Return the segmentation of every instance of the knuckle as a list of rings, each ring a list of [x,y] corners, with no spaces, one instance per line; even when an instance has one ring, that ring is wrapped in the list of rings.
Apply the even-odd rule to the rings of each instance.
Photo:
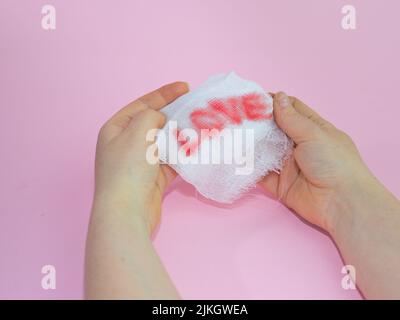
[[[292,104],[293,104],[299,101],[297,97],[293,96],[289,96],[289,98]]]
[[[339,129],[337,129],[337,131],[340,137],[347,140],[351,140],[350,136],[344,131]]]
[[[148,107],[142,111],[142,116],[147,118],[151,118],[155,116],[157,112],[155,110]]]
[[[288,107],[283,108],[281,112],[283,116],[283,117],[290,118],[296,118],[298,115],[296,111],[292,106],[288,106]]]
[[[157,119],[162,119],[163,116],[161,112],[155,111],[157,110],[152,109],[148,108],[150,109],[147,109],[147,114],[149,117],[159,120]]]
[[[157,112],[158,118],[160,122],[165,123],[166,119],[166,118],[165,114],[161,113],[162,112]]]
[[[98,140],[102,140],[106,135],[108,128],[108,123],[106,123],[102,125],[99,130],[98,135]]]
[[[326,130],[324,129],[329,130],[331,127],[330,123],[326,121],[322,118],[317,115],[312,115],[311,114],[310,119],[317,124],[320,128]]]
[[[142,112],[142,116],[146,119],[153,123],[162,124],[165,122],[166,118],[166,116],[162,113],[156,110],[149,108],[148,108],[143,111]]]
[[[354,144],[353,140],[349,134],[342,130],[338,129],[336,129],[337,131],[337,135],[338,133],[339,138],[348,143],[353,144]]]

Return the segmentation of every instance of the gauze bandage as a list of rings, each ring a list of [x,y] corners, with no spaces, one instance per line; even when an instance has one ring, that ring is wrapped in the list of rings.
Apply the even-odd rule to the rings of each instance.
[[[169,164],[182,178],[194,186],[204,197],[223,203],[231,203],[256,184],[258,180],[270,171],[280,171],[283,161],[290,153],[292,149],[292,142],[276,125],[273,119],[272,110],[273,99],[258,84],[241,78],[232,72],[226,75],[218,75],[212,77],[195,90],[185,94],[161,110],[167,117],[167,123],[158,133],[157,138],[158,154],[161,162]]]

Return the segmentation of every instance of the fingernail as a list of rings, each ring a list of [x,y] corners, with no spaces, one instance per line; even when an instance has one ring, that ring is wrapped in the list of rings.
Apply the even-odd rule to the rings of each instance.
[[[290,104],[288,96],[283,92],[281,92],[278,99],[279,105],[284,108],[288,107]]]

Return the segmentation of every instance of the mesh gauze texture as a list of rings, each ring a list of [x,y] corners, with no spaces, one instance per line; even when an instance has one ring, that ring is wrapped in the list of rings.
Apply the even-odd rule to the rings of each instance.
[[[194,186],[203,196],[221,203],[231,203],[238,198],[245,192],[256,185],[257,181],[270,171],[280,171],[284,160],[291,152],[293,147],[292,141],[277,127],[272,117],[272,97],[266,93],[264,89],[254,82],[243,79],[232,73],[213,76],[199,87],[179,98],[161,110],[167,117],[167,123],[161,131],[167,138],[168,144],[158,142],[158,151],[161,162],[169,164],[182,178]],[[216,163],[183,163],[171,161],[172,157],[168,145],[172,143],[179,147],[177,140],[177,134],[173,127],[170,120],[175,120],[179,130],[190,128],[197,129],[192,116],[199,110],[206,110],[211,102],[216,102],[214,110],[218,110],[218,103],[230,101],[254,94],[258,95],[268,107],[268,112],[271,116],[271,119],[249,119],[243,116],[243,109],[241,119],[235,122],[230,118],[224,122],[223,127],[230,129],[251,129],[254,136],[254,169],[247,174],[237,174],[236,168],[244,166],[236,163],[227,163],[223,161]],[[201,159],[202,153],[209,144],[202,142],[195,151]],[[251,149],[243,142],[241,150],[235,150],[243,155]],[[190,158],[195,154],[185,154]],[[245,142],[244,130],[242,140]],[[208,117],[202,117],[207,121]],[[206,112],[201,111],[204,116]],[[210,140],[216,138],[211,136]],[[234,145],[238,146],[235,140]],[[208,125],[213,122],[208,121]]]

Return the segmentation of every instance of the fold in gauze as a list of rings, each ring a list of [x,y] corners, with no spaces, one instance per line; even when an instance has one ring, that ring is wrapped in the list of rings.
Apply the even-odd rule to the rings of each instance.
[[[161,162],[169,165],[185,180],[191,184],[205,197],[223,203],[230,203],[237,199],[245,192],[256,185],[257,181],[270,171],[280,171],[284,160],[291,152],[293,143],[277,126],[273,119],[272,109],[273,101],[271,96],[260,86],[254,82],[242,79],[232,72],[228,74],[213,76],[194,91],[188,92],[161,110],[167,116],[167,123],[158,133],[157,137],[158,155]]]

